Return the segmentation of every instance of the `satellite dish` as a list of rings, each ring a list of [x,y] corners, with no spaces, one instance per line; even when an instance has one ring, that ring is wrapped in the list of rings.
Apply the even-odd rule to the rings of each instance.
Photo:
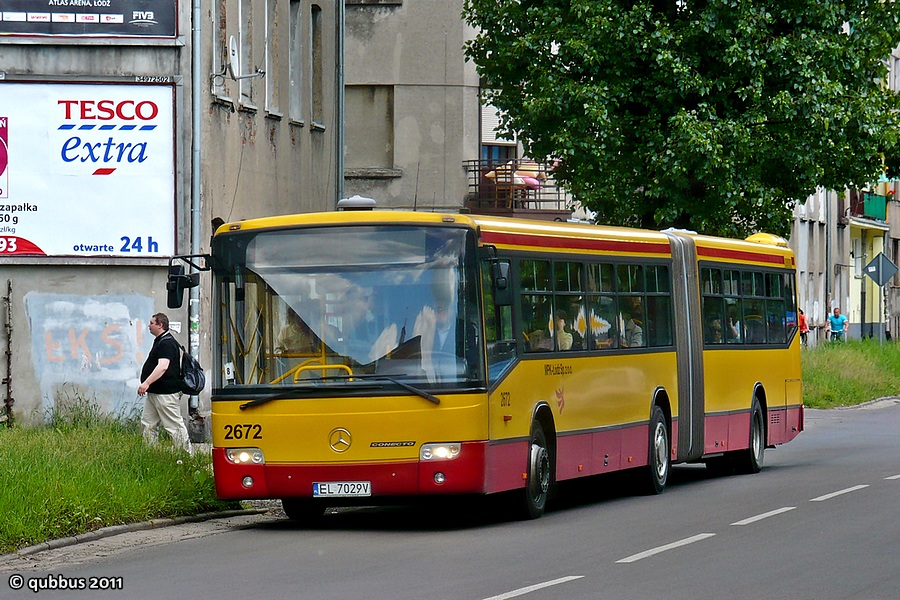
[[[240,75],[240,60],[237,42],[234,36],[230,36],[229,41],[229,69],[230,69],[232,78],[237,79]]]

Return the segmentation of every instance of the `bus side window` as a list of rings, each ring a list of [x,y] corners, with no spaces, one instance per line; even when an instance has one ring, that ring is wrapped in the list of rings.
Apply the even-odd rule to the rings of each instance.
[[[666,296],[647,296],[647,318],[646,322],[647,340],[650,347],[660,347],[671,346],[673,342],[671,322],[671,299]]]
[[[551,330],[551,304],[549,295],[525,294],[522,299],[523,316],[531,317],[523,320],[523,331],[525,339],[526,352],[541,352],[553,350],[553,334]]]
[[[645,268],[646,284],[646,304],[645,335],[647,343],[650,347],[662,347],[671,346],[673,342],[672,326],[671,283],[668,266],[664,265],[650,265]]]
[[[720,344],[724,343],[722,300],[722,297],[704,297],[703,301],[704,343],[710,345]]]
[[[484,310],[485,330],[484,334],[487,351],[488,371],[488,382],[496,381],[505,370],[513,363],[516,356],[516,344],[513,334],[511,306],[499,306],[495,304],[490,261],[483,261],[482,266],[482,283],[484,302]]]

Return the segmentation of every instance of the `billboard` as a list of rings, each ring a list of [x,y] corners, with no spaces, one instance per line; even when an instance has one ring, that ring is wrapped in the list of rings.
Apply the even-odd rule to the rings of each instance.
[[[85,37],[174,38],[177,34],[177,0],[49,0],[42,2],[31,0],[0,0],[0,36]]]
[[[157,257],[173,255],[175,248],[175,156],[174,85],[38,83],[0,82],[0,255]]]

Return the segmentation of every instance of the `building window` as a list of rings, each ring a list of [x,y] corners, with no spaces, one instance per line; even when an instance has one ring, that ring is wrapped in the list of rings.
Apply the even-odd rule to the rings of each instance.
[[[393,128],[394,120],[394,90],[392,86],[350,85],[345,87],[345,102],[347,114],[354,115],[354,119],[349,119],[345,124],[346,153],[345,158],[347,168],[393,168],[394,144]]]
[[[279,49],[277,23],[279,0],[266,0],[265,61],[265,72],[266,92],[265,109],[271,113],[280,113],[276,71],[279,60],[278,50]]]
[[[216,0],[212,5],[213,12],[212,19],[214,28],[212,50],[212,60],[214,73],[224,75],[212,77],[212,94],[215,96],[226,96],[226,90],[225,83],[227,75],[225,75],[225,67],[228,61],[228,51],[226,21],[226,0]]]
[[[290,91],[289,116],[293,121],[303,122],[302,107],[303,57],[302,30],[303,25],[302,16],[302,0],[290,0],[290,40],[289,63]]]
[[[311,117],[313,124],[324,126],[324,113],[323,50],[323,19],[322,10],[319,5],[311,5],[311,108],[312,112]]]
[[[509,161],[517,158],[516,145],[511,145],[483,144],[481,148],[481,160],[491,164],[504,164]]]
[[[252,0],[239,0],[239,10],[240,18],[238,39],[239,71],[238,76],[250,74],[253,70],[252,53],[253,43],[252,45],[253,27],[252,12],[253,4]],[[254,78],[239,79],[240,103],[253,105],[253,84]]]

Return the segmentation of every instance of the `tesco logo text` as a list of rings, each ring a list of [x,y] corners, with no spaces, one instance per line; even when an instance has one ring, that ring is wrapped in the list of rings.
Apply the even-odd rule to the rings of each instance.
[[[121,101],[107,100],[58,100],[58,104],[64,107],[66,119],[97,120],[106,121],[116,119],[127,121],[150,121],[156,118],[160,112],[156,103],[146,100],[142,101],[126,100]]]

